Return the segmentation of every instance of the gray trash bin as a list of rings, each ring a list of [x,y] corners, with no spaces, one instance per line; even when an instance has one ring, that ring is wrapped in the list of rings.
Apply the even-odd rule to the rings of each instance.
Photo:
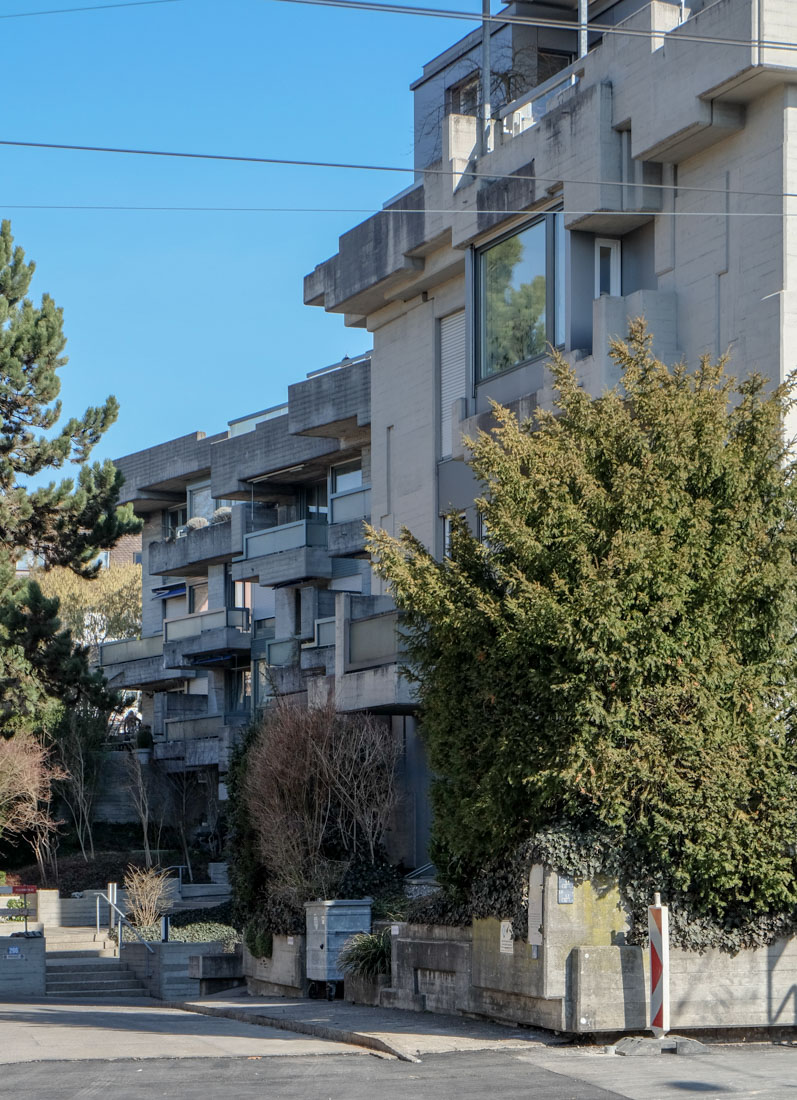
[[[305,903],[306,917],[306,974],[309,981],[331,983],[343,980],[343,974],[338,965],[338,954],[347,940],[356,932],[371,932],[371,898],[358,899],[328,900]]]

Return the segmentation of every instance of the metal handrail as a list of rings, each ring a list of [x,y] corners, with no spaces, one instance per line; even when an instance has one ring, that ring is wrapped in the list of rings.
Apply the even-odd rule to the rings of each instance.
[[[121,949],[122,945],[121,926],[123,923],[130,927],[138,939],[147,949],[149,953],[154,954],[154,950],[148,942],[140,935],[135,927],[126,917],[116,904],[104,893],[98,892],[96,896],[96,931],[98,936],[100,932],[100,915],[99,906],[100,898],[104,899],[112,910],[118,915],[118,919],[116,923],[117,929],[117,950],[118,956],[121,961]]]
[[[178,871],[178,889],[182,899],[183,875],[183,871],[188,869],[188,865],[170,865],[162,869],[163,873],[174,869]]]

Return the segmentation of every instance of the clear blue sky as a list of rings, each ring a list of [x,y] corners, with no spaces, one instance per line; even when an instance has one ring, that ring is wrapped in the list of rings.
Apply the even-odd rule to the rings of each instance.
[[[338,235],[367,216],[344,214],[202,213],[17,210],[15,204],[94,204],[351,207],[376,208],[411,181],[407,175],[247,165],[0,147],[0,217],[10,217],[16,241],[38,265],[31,295],[49,292],[63,309],[70,361],[61,378],[65,414],[73,415],[113,392],[122,404],[119,418],[93,456],[115,457],[196,430],[219,431],[227,420],[284,400],[288,384],[311,370],[370,347],[369,333],[345,328],[342,317],[302,304],[302,277],[337,250]],[[5,75],[0,139],[136,147],[401,165],[412,164],[412,102],[408,87],[425,62],[473,28],[471,23],[313,7],[264,0],[185,0],[181,3],[0,20]],[[69,6],[81,0],[0,0],[0,15]],[[437,7],[465,7],[461,0],[442,0]]]

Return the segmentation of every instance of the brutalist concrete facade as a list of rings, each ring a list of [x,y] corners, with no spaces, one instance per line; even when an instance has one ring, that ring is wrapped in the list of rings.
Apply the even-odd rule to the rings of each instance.
[[[553,403],[546,344],[558,346],[593,395],[613,386],[619,377],[608,353],[611,338],[625,336],[629,318],[646,317],[658,356],[668,363],[730,352],[735,374],[757,369],[778,385],[797,363],[797,301],[794,281],[797,99],[797,5],[778,0],[590,0],[586,49],[578,31],[578,0],[548,6],[542,0],[517,0],[503,14],[538,17],[538,23],[493,22],[488,134],[478,116],[482,33],[476,30],[426,66],[415,84],[415,178],[412,185],[338,240],[337,252],[305,278],[305,300],[371,332],[371,508],[374,524],[396,534],[404,525],[438,554],[444,553],[447,512],[465,513],[475,527],[474,485],[461,439],[489,425],[492,399],[527,417]],[[556,908],[541,943],[503,942],[499,922],[475,922],[472,929],[403,928],[394,942],[393,987],[382,991],[382,1003],[444,1011],[483,1012],[526,1023],[583,1032],[645,1026],[647,1013],[642,951],[623,945],[621,930],[580,927],[556,940],[552,930],[563,923],[555,887],[545,903]],[[714,1022],[765,1025],[796,1022],[791,1002],[794,944],[782,942],[726,960],[673,953],[673,968],[684,994],[673,1017],[679,1027]],[[338,646],[339,698],[366,694],[345,647]],[[717,996],[698,995],[698,985],[717,967]],[[501,319],[524,337],[515,348],[501,327]]]
[[[243,726],[273,699],[275,691],[316,703],[338,695],[347,711],[370,710],[385,716],[405,746],[403,765],[406,796],[389,838],[393,856],[411,867],[426,862],[426,769],[414,733],[411,696],[397,672],[398,646],[395,617],[384,620],[385,598],[371,596],[371,571],[364,548],[364,521],[370,520],[370,358],[366,356],[327,367],[290,387],[287,404],[231,422],[224,433],[184,437],[116,460],[125,478],[122,496],[144,520],[143,638],[102,646],[100,662],[112,686],[141,692],[143,721],[152,729],[154,758],[170,771],[202,769],[223,797],[230,750]],[[358,656],[351,670],[341,652]]]
[[[538,271],[547,280],[545,339],[559,345],[593,394],[613,385],[618,375],[608,355],[609,339],[626,333],[628,318],[644,314],[654,335],[656,352],[668,362],[730,351],[736,372],[758,369],[779,383],[797,362],[797,306],[791,273],[797,253],[791,195],[796,191],[793,132],[797,124],[797,54],[778,45],[797,40],[797,8],[780,0],[692,0],[667,0],[589,3],[589,53],[578,57],[577,0],[551,7],[529,0],[505,8],[506,14],[572,20],[574,29],[493,24],[492,122],[487,152],[480,151],[478,121],[464,98],[468,81],[478,80],[481,32],[474,32],[428,64],[412,88],[416,106],[416,181],[379,213],[340,237],[337,252],[305,278],[305,300],[373,333],[371,370],[372,508],[374,522],[396,533],[403,523],[438,553],[443,552],[444,515],[451,507],[474,518],[474,483],[463,461],[462,438],[488,423],[491,398],[527,414],[553,401],[544,344],[494,371],[484,353],[493,335],[485,308],[487,256],[496,244],[553,223],[558,242]],[[528,87],[512,101],[503,92],[515,81]]]

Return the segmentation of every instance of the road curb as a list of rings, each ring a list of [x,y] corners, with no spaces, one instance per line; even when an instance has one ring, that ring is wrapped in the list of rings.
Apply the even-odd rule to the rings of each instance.
[[[271,1015],[259,1012],[195,1004],[175,1001],[163,1003],[164,1007],[230,1019],[243,1023],[266,1026],[357,1046],[393,1056],[399,1060],[414,1063],[420,1063],[421,1059],[371,1034],[343,1029],[283,1016]]]

